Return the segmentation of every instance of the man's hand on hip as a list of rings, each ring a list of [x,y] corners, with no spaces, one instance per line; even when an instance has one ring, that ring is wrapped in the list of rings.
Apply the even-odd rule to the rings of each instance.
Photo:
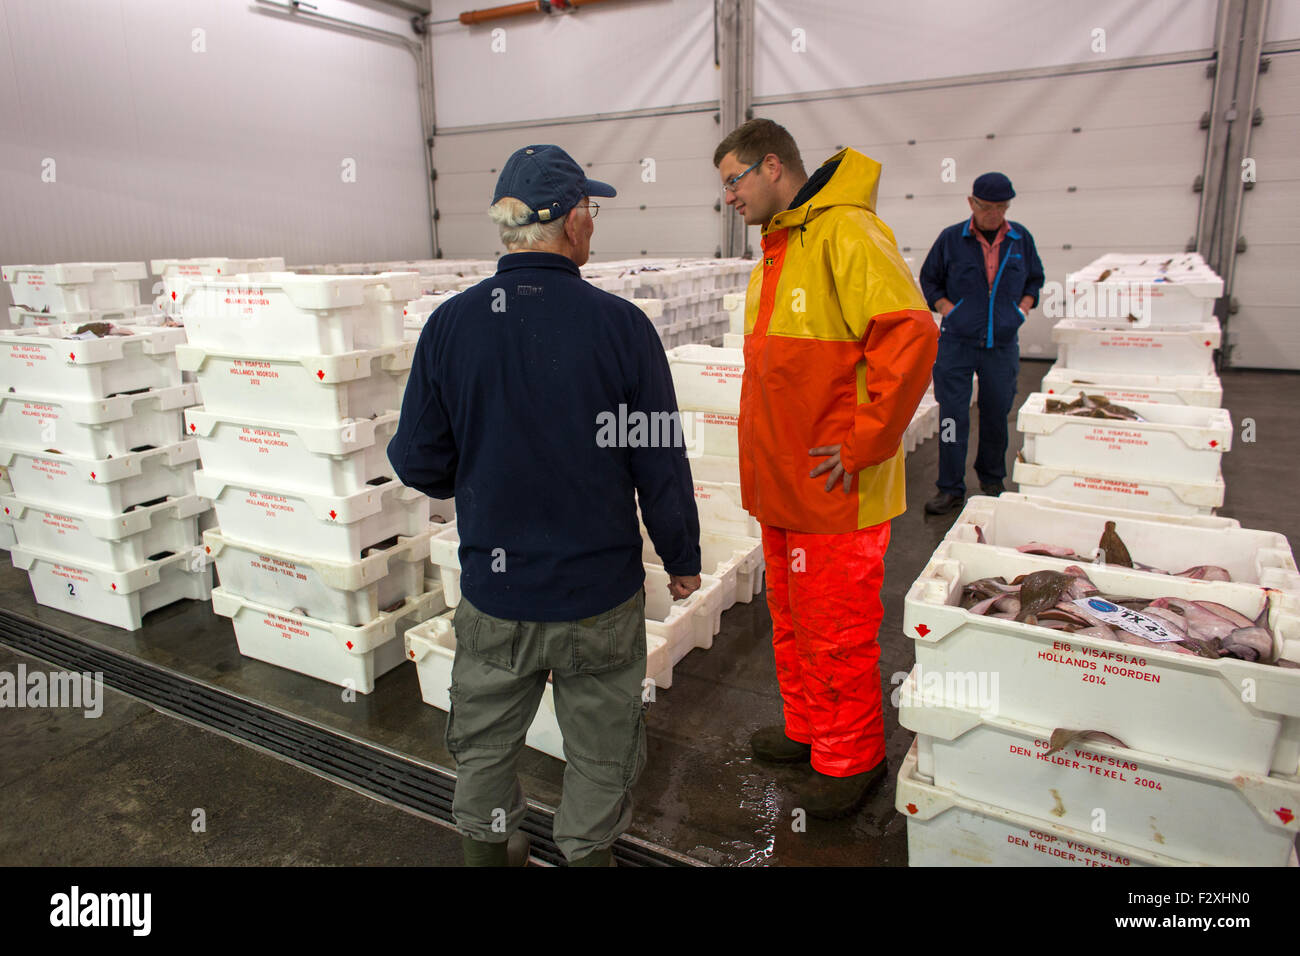
[[[700,588],[701,584],[701,576],[697,574],[692,576],[669,575],[668,589],[673,600],[682,600]]]
[[[852,474],[845,471],[841,463],[840,453],[841,445],[815,447],[809,450],[810,456],[831,456],[811,471],[809,476],[814,478],[826,472],[830,472],[825,487],[826,492],[831,492],[836,482],[842,480],[844,495],[850,493],[852,480]]]

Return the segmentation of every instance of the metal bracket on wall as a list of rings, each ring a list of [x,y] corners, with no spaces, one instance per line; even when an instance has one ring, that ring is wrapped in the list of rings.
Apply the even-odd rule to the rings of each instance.
[[[1243,198],[1247,185],[1240,174],[1249,151],[1250,129],[1262,122],[1262,113],[1255,106],[1258,79],[1262,64],[1261,50],[1268,5],[1257,0],[1220,0],[1214,62],[1206,71],[1214,79],[1205,169],[1192,188],[1202,195],[1198,216],[1196,248],[1224,282],[1224,296],[1216,305],[1216,312],[1226,334],[1228,317],[1227,302],[1231,294],[1235,273],[1235,256],[1245,249],[1239,236]],[[1223,348],[1219,362],[1225,367],[1230,365],[1230,348]],[[1252,122],[1241,122],[1248,115]]]

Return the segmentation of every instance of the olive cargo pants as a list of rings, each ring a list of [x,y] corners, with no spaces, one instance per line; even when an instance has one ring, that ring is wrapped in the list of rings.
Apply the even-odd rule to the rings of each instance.
[[[454,618],[457,646],[453,667],[446,745],[458,765],[453,814],[458,831],[480,841],[501,842],[517,829],[527,809],[515,766],[551,673],[556,714],[563,737],[566,760],[562,798],[554,820],[554,839],[569,861],[611,844],[630,826],[633,805],[630,790],[645,765],[646,751],[642,696],[646,669],[645,594],[641,589],[627,601],[596,617],[566,622],[510,621],[488,616],[462,597]]]

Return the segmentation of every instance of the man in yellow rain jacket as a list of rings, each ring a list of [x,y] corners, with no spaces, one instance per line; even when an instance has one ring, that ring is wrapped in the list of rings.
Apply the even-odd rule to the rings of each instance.
[[[892,231],[874,214],[881,164],[851,149],[842,150],[807,177],[791,134],[771,120],[752,119],[721,141],[714,155],[727,201],[751,225],[763,225],[763,257],[752,273],[747,293],[739,442],[742,502],[762,525],[777,674],[784,705],[785,725],[760,729],[750,739],[757,760],[812,764],[813,775],[797,795],[798,805],[814,816],[833,819],[853,812],[886,772],[878,632],[883,613],[880,592],[891,519],[905,511],[903,435],[929,383],[939,336],[932,316],[896,246]]]

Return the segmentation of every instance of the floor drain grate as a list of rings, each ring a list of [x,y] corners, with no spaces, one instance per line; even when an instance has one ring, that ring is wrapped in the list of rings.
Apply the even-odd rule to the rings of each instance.
[[[452,773],[366,743],[135,658],[84,641],[0,609],[0,643],[70,671],[103,672],[105,685],[168,713],[290,760],[326,777],[441,822],[450,823],[455,778]],[[553,811],[531,803],[521,829],[530,836],[533,857],[554,865],[563,864],[563,857],[552,837]],[[634,838],[624,837],[613,848],[619,866],[688,866],[701,864]]]

